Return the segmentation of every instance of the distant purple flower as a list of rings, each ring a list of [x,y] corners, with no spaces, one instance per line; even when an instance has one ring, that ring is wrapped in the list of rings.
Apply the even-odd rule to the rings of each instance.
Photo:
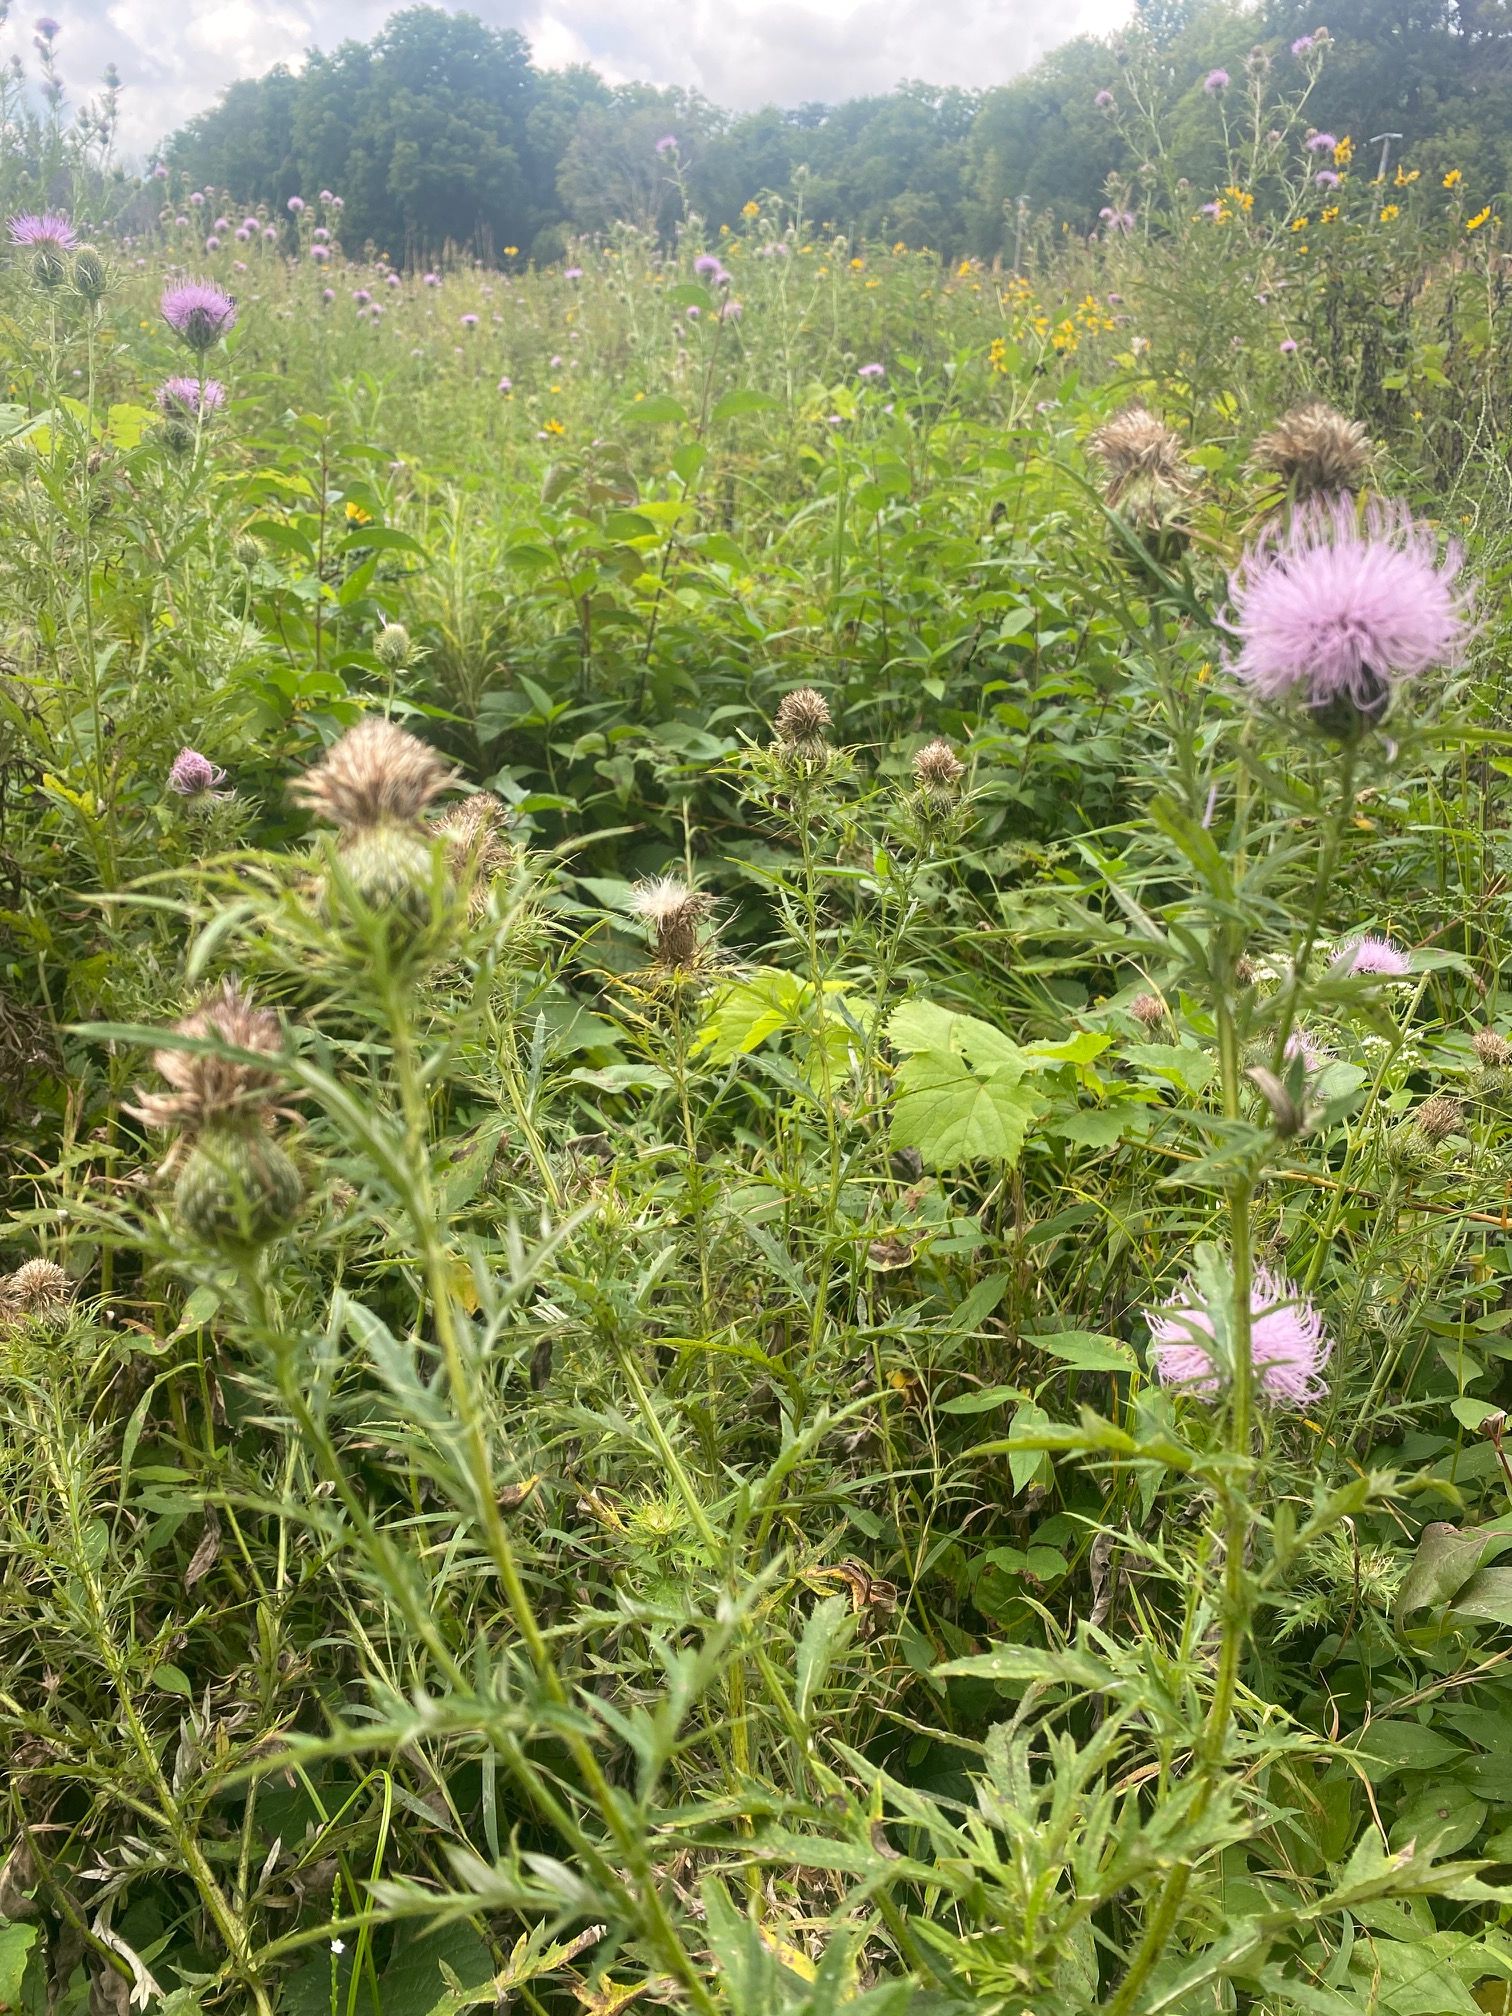
[[[1314,37],[1309,34],[1304,34],[1293,41],[1291,45],[1291,54],[1295,57],[1300,57],[1310,52],[1315,46]]]
[[[194,208],[203,207],[205,200],[204,196],[200,191],[196,191],[189,194],[188,201],[190,207]]]
[[[1126,235],[1134,230],[1136,220],[1133,212],[1104,205],[1099,214],[1108,235]],[[1110,301],[1116,297],[1110,296]]]
[[[739,321],[743,314],[743,307],[739,300],[731,298],[722,303],[719,310],[719,321],[724,322],[732,322]]]
[[[716,254],[704,253],[695,258],[693,270],[698,277],[708,277],[722,271],[722,263]]]
[[[36,34],[49,43],[61,32],[61,24],[50,16],[41,16],[34,23]]]
[[[224,233],[230,230],[230,220],[223,216],[216,219],[212,228],[216,233]]]
[[[352,299],[359,307],[364,307],[371,302],[372,296],[368,290],[360,288],[353,290]]]
[[[1319,1071],[1331,1061],[1332,1052],[1304,1025],[1298,1024],[1289,1033],[1283,1051],[1284,1059],[1289,1062],[1301,1058],[1304,1065],[1304,1074],[1310,1075]]]
[[[427,272],[423,277],[423,284],[428,287],[437,288],[442,284],[440,276],[434,272]]]
[[[219,250],[221,246],[221,240],[217,235],[212,234],[205,240],[205,252],[212,253]]]
[[[1103,88],[1096,93],[1093,102],[1095,107],[1105,110],[1113,108],[1115,101],[1114,95],[1110,89]]]
[[[54,77],[49,79],[43,84],[42,93],[47,102],[55,106],[61,103],[64,93],[64,85],[60,78]]]
[[[161,180],[167,180],[169,172],[167,166],[161,162],[157,162],[152,169],[152,179]]]
[[[234,235],[237,241],[241,243],[245,243],[249,242],[253,234],[244,226],[238,227]]]
[[[583,277],[583,269],[579,266],[571,266],[564,269],[563,278],[573,282]]]
[[[665,155],[676,152],[678,147],[678,141],[674,135],[668,134],[658,139],[655,145],[655,152],[659,155]]]
[[[857,377],[865,381],[878,381],[885,377],[885,366],[879,362],[870,362],[858,367]]]
[[[334,195],[329,198],[330,207],[334,210],[339,212],[344,209],[344,198],[339,195]]]
[[[1409,957],[1387,937],[1377,934],[1365,934],[1342,945],[1330,962],[1330,970],[1339,977],[1360,976],[1376,976],[1390,978],[1406,978],[1411,970]]]
[[[326,205],[332,204],[335,200],[332,192],[328,189],[323,188],[319,193],[318,199],[321,204]]]
[[[403,284],[401,276],[394,271],[386,275],[385,284],[392,289],[400,288]]]
[[[1316,132],[1309,137],[1306,143],[1307,149],[1316,154],[1334,151],[1338,144],[1336,136],[1328,132]]]
[[[1216,220],[1223,215],[1223,207],[1221,203],[1215,200],[1206,203],[1201,206],[1201,214]]]
[[[310,249],[310,257],[318,263],[324,263],[330,259],[330,248],[324,244],[316,243]]]
[[[170,285],[162,294],[160,306],[163,317],[191,350],[204,354],[237,323],[237,309],[233,299],[212,283],[190,280]]]
[[[1221,68],[1214,68],[1205,77],[1202,88],[1210,96],[1220,95],[1229,85],[1231,80],[1228,72]]]
[[[497,389],[500,394],[509,394],[512,390],[512,379],[506,375],[501,377],[498,382]]]
[[[265,242],[274,243],[278,238],[278,230],[276,226],[269,224],[263,228],[262,235]]]
[[[13,245],[31,250],[59,253],[72,249],[77,243],[76,234],[69,219],[60,212],[24,213],[9,218],[8,227],[10,241]]]
[[[479,321],[477,314],[469,312],[463,314],[460,318],[461,326],[468,329],[477,328]]]
[[[1278,347],[1281,355],[1288,356],[1296,355],[1299,346],[1295,339],[1287,338],[1282,340]]]
[[[297,217],[307,208],[303,198],[296,194],[288,199],[286,207],[290,214]]]
[[[261,228],[261,219],[254,215],[246,215],[243,220],[241,228],[249,233],[254,233]]]
[[[1338,187],[1341,179],[1338,173],[1330,169],[1324,169],[1317,172],[1314,177],[1315,184],[1320,188],[1327,189],[1333,189]]]
[[[335,299],[335,294],[334,289],[328,287],[322,290],[322,302],[329,303]]]
[[[185,746],[171,764],[167,779],[168,788],[177,795],[187,798],[198,798],[210,794],[225,780],[226,772],[194,749]]]
[[[1431,669],[1459,664],[1471,632],[1469,594],[1456,583],[1463,556],[1452,542],[1441,561],[1436,536],[1400,503],[1373,502],[1361,522],[1351,501],[1332,500],[1299,508],[1284,531],[1267,533],[1245,553],[1229,583],[1231,610],[1224,623],[1241,645],[1231,669],[1243,685],[1268,702],[1297,696],[1324,732],[1347,737],[1385,717],[1397,688]]]
[[[1288,1281],[1264,1267],[1255,1268],[1249,1287],[1251,1364],[1265,1394],[1279,1405],[1300,1407],[1320,1398],[1327,1389],[1320,1375],[1332,1349],[1318,1312]],[[1229,1368],[1220,1363],[1216,1323],[1195,1280],[1189,1277],[1172,1301],[1146,1314],[1152,1340],[1151,1361],[1161,1383],[1209,1398],[1228,1382]]]

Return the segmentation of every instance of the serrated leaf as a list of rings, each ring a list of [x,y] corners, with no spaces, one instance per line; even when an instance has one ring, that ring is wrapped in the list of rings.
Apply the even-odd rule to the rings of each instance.
[[[915,1147],[929,1168],[942,1172],[983,1160],[1012,1167],[1020,1155],[1029,1126],[1043,1108],[1040,1096],[1021,1087],[1022,1065],[1016,1058],[978,1074],[956,1053],[924,1049],[906,1060],[896,1074],[890,1132],[893,1147]]]

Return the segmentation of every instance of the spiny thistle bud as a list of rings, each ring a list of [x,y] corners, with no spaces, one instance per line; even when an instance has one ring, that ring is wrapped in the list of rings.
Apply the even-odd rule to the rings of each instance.
[[[87,302],[98,303],[109,290],[110,278],[105,262],[98,251],[90,246],[83,246],[74,255],[72,282],[74,292]]]
[[[652,926],[657,964],[667,970],[685,969],[695,964],[698,954],[698,928],[713,906],[709,895],[692,891],[676,877],[660,876],[637,886],[631,895],[631,911]]]
[[[1168,1011],[1164,1002],[1151,993],[1140,993],[1129,1005],[1129,1012],[1132,1018],[1147,1030],[1152,1032],[1165,1026],[1168,1018]]]
[[[174,1209],[187,1230],[205,1244],[219,1248],[257,1247],[291,1226],[304,1196],[299,1174],[290,1156],[270,1134],[245,1128],[218,1126],[207,1129],[195,1143],[181,1169],[174,1190]]]
[[[1437,1145],[1456,1131],[1461,1119],[1461,1106],[1452,1096],[1439,1094],[1426,1099],[1418,1108],[1414,1117],[1417,1126],[1429,1144]]]
[[[50,244],[39,244],[33,253],[32,274],[36,285],[43,290],[52,291],[61,285],[67,277],[68,270],[62,252]]]
[[[1482,1069],[1486,1071],[1503,1070],[1512,1062],[1512,1044],[1492,1028],[1487,1027],[1477,1031],[1472,1039],[1472,1049]]]
[[[1297,501],[1321,494],[1352,494],[1365,486],[1371,472],[1372,446],[1364,425],[1350,420],[1321,399],[1294,409],[1255,442],[1251,460],[1255,469],[1278,477]]]
[[[386,670],[395,671],[402,669],[410,663],[412,652],[412,643],[408,630],[400,623],[385,623],[378,633],[374,646],[375,655]]]
[[[237,536],[233,543],[233,556],[237,565],[247,572],[252,572],[258,565],[262,557],[262,547],[256,538],[249,534],[242,534]]]
[[[5,450],[5,465],[8,473],[23,478],[30,474],[35,466],[35,453],[23,443],[14,441],[7,444]]]
[[[66,1322],[74,1297],[74,1286],[64,1269],[53,1262],[38,1258],[27,1262],[0,1283],[0,1320],[29,1320],[47,1328],[59,1328]]]
[[[320,819],[338,827],[344,837],[363,829],[415,822],[436,796],[454,781],[455,774],[436,751],[384,717],[367,716],[346,733],[291,789],[292,798]]]

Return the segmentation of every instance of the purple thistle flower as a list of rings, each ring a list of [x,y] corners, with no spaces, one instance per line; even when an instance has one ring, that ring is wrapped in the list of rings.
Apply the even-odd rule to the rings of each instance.
[[[1332,1052],[1304,1025],[1298,1024],[1289,1033],[1283,1051],[1284,1059],[1289,1063],[1301,1057],[1306,1075],[1320,1071],[1331,1059]]]
[[[205,252],[213,253],[221,248],[221,240],[217,235],[211,234],[205,241]]]
[[[318,263],[324,263],[330,259],[330,248],[324,244],[316,243],[310,249],[310,257]]]
[[[877,381],[885,377],[885,366],[879,362],[870,362],[859,367],[857,371],[858,378],[867,381]]]
[[[222,408],[226,400],[226,390],[219,381],[212,379],[199,380],[188,376],[176,376],[168,379],[157,389],[156,402],[161,413],[190,418]]]
[[[216,233],[224,233],[230,230],[230,220],[223,216],[216,219],[212,228]]]
[[[1389,978],[1405,978],[1411,971],[1409,956],[1386,937],[1379,934],[1363,934],[1342,945],[1330,962],[1330,969],[1337,977],[1374,976]]]
[[[328,287],[322,290],[322,302],[329,303],[335,299],[335,294],[332,288]]]
[[[663,156],[677,151],[678,141],[674,135],[668,134],[658,139],[655,145],[655,152],[659,155]]]
[[[237,310],[234,299],[210,282],[189,280],[170,285],[162,294],[160,306],[163,317],[190,349],[203,354],[236,325]]]
[[[210,794],[225,780],[226,772],[194,749],[185,746],[179,753],[170,768],[167,779],[168,788],[176,794],[186,798],[198,798]]]
[[[583,269],[579,266],[571,266],[564,269],[563,277],[567,280],[574,281],[583,277]]]
[[[1317,1310],[1288,1281],[1264,1267],[1255,1268],[1250,1285],[1251,1361],[1264,1393],[1279,1405],[1300,1407],[1320,1397],[1327,1390],[1320,1375],[1332,1348]],[[1226,1383],[1227,1370],[1219,1364],[1215,1323],[1195,1281],[1189,1276],[1175,1297],[1160,1310],[1146,1312],[1152,1340],[1151,1362],[1162,1384],[1210,1397]]]
[[[686,317],[688,320],[695,321],[699,320],[701,316],[701,309],[695,304],[690,304],[686,310]]]
[[[319,193],[318,199],[321,204],[328,205],[335,201],[333,194],[330,190],[323,188]]]
[[[241,243],[245,243],[249,242],[253,234],[244,226],[237,228],[234,234],[236,240]]]
[[[1304,34],[1293,41],[1291,45],[1291,54],[1295,57],[1300,57],[1310,52],[1315,46],[1314,37],[1309,34]]]
[[[1202,88],[1208,95],[1215,96],[1220,95],[1229,85],[1231,80],[1228,72],[1220,67],[1210,71],[1204,80]]]
[[[1338,145],[1337,137],[1330,132],[1316,132],[1309,137],[1306,143],[1307,149],[1316,154],[1326,152],[1332,153]]]
[[[441,286],[441,278],[436,272],[428,272],[423,277],[423,284],[428,287],[435,288]]]
[[[279,237],[277,226],[270,224],[263,228],[262,235],[264,242],[275,243]]]
[[[253,214],[244,217],[241,228],[250,234],[258,231],[261,227],[261,219]]]
[[[187,200],[190,206],[194,208],[203,207],[205,200],[203,193],[196,191],[190,194]]]
[[[41,16],[34,23],[36,34],[50,43],[61,31],[61,24],[53,18],[48,16]]]
[[[286,207],[290,214],[297,217],[306,209],[304,199],[296,194],[288,199]]]
[[[509,394],[512,390],[512,381],[510,377],[506,375],[499,378],[497,389],[500,394]]]
[[[718,312],[720,322],[735,322],[740,320],[743,314],[743,307],[739,300],[731,298],[722,303]]]
[[[722,263],[716,254],[704,253],[695,258],[693,270],[696,275],[704,279],[722,271]]]
[[[1284,356],[1291,356],[1296,354],[1299,347],[1295,339],[1286,338],[1278,345],[1280,353]]]
[[[1098,214],[1106,229],[1107,235],[1125,235],[1133,231],[1136,221],[1134,213],[1109,206],[1104,206]],[[1118,297],[1109,295],[1110,302]]]
[[[1286,530],[1265,535],[1245,553],[1229,583],[1231,610],[1224,624],[1241,643],[1231,668],[1237,678],[1261,699],[1276,702],[1297,694],[1319,728],[1344,740],[1385,717],[1397,687],[1436,667],[1460,664],[1471,630],[1469,593],[1455,584],[1463,556],[1452,542],[1440,561],[1436,537],[1400,503],[1373,502],[1361,521],[1352,502],[1336,499],[1296,509]]]
[[[1315,183],[1319,188],[1330,189],[1338,187],[1341,179],[1336,171],[1329,169],[1323,169],[1316,173],[1314,179]]]
[[[1111,109],[1115,103],[1114,93],[1106,88],[1102,88],[1095,94],[1093,102],[1096,108],[1104,110]]]
[[[151,172],[153,180],[167,180],[169,171],[165,163],[157,162]]]
[[[1223,207],[1221,203],[1215,200],[1206,203],[1201,206],[1201,214],[1213,219],[1219,219],[1223,214]]]
[[[479,318],[477,314],[469,312],[462,315],[460,319],[462,327],[470,329],[478,326]]]
[[[369,291],[363,288],[353,289],[352,300],[360,307],[364,307],[371,302],[372,297]]]
[[[8,231],[11,244],[26,249],[59,253],[72,249],[78,241],[69,217],[59,212],[40,213],[24,213],[11,217],[8,222]]]

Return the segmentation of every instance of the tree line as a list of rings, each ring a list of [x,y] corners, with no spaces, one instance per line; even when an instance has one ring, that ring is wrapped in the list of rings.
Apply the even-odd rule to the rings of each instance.
[[[1157,101],[1168,160],[1205,185],[1217,168],[1215,125],[1203,81],[1216,68],[1239,80],[1264,64],[1284,92],[1293,43],[1317,30],[1324,0],[1263,0],[1248,9],[1221,0],[1140,0],[1134,25],[1118,37],[1074,39],[1010,82],[977,92],[906,81],[889,94],[735,114],[685,90],[607,83],[589,67],[538,70],[523,36],[467,16],[416,5],[392,17],[378,35],[235,84],[169,141],[164,158],[182,175],[281,211],[291,197],[326,188],[342,193],[347,243],[369,242],[396,260],[428,258],[450,242],[494,258],[510,247],[532,258],[558,257],[569,237],[624,221],[669,234],[688,208],[717,230],[762,191],[799,203],[812,225],[961,255],[1012,256],[1019,214],[1048,215],[1076,230],[1092,228],[1111,175],[1138,176],[1125,126],[1097,102],[1136,66],[1141,102]],[[1357,135],[1400,134],[1399,149],[1475,168],[1483,189],[1504,189],[1512,163],[1512,12],[1505,0],[1327,0],[1328,54],[1307,108],[1317,126]]]

